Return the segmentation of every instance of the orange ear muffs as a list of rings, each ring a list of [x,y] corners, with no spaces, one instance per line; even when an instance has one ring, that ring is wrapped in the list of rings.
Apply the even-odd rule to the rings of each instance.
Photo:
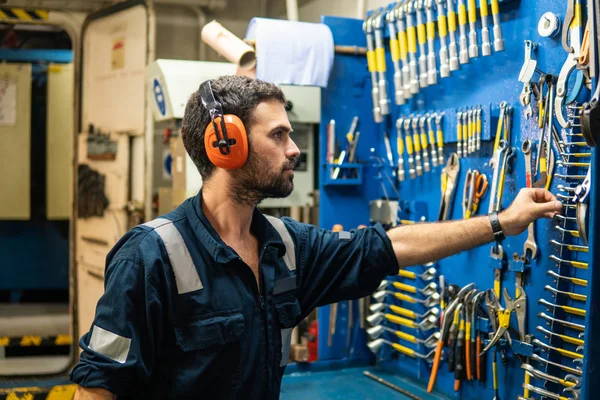
[[[209,80],[202,83],[199,88],[200,97],[203,104],[209,113],[211,119],[204,133],[204,142],[206,151],[210,161],[217,167],[230,170],[240,168],[246,163],[248,154],[248,142],[245,127],[240,118],[232,114],[224,114],[221,103],[217,101],[212,90],[211,81]]]
[[[207,154],[211,162],[217,167],[229,170],[240,168],[245,164],[248,156],[248,143],[246,131],[243,123],[239,117],[231,114],[227,114],[223,117],[219,117],[215,118],[214,123],[210,122],[205,131],[204,141]],[[222,139],[226,137],[229,144],[229,152],[224,151],[222,146],[219,146],[219,139]],[[218,130],[224,123],[226,132],[226,136],[221,132],[217,135],[215,128],[216,125]]]

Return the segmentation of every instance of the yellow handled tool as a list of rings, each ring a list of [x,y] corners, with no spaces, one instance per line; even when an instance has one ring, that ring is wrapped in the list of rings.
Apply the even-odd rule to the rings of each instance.
[[[458,157],[463,157],[462,142],[463,135],[462,122],[462,114],[461,112],[457,112],[457,151]]]
[[[501,29],[500,24],[499,7],[498,0],[492,0],[491,5],[493,21],[494,27],[493,25],[494,41],[494,49],[497,53],[504,50],[504,43]]]

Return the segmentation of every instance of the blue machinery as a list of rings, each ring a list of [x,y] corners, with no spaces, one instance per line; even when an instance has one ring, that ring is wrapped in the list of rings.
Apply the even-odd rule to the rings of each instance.
[[[320,138],[320,227],[331,229],[336,223],[349,230],[381,219],[372,215],[390,205],[392,224],[439,220],[442,167],[451,181],[456,170],[454,196],[447,196],[447,219],[463,218],[462,199],[467,172],[477,170],[488,178],[489,185],[481,200],[478,215],[487,215],[493,191],[493,161],[498,134],[510,142],[495,161],[501,171],[508,154],[502,195],[496,203],[498,209],[507,208],[521,188],[526,186],[526,163],[523,148],[532,155],[532,182],[542,186],[543,153],[540,149],[540,132],[549,132],[550,123],[556,128],[555,136],[546,135],[541,149],[552,148],[545,161],[554,166],[549,188],[565,205],[565,219],[536,221],[534,237],[538,248],[533,260],[531,248],[523,250],[529,232],[504,240],[502,260],[492,243],[434,263],[435,280],[411,279],[410,275],[389,277],[388,289],[421,300],[428,296],[410,293],[403,285],[392,286],[392,281],[424,288],[432,281],[440,291],[439,275],[445,278],[446,294],[451,283],[461,288],[472,282],[479,291],[494,289],[495,272],[501,271],[500,285],[516,300],[515,282],[522,282],[526,297],[524,337],[520,337],[516,308],[510,317],[510,346],[505,335],[481,362],[480,380],[463,379],[457,387],[454,373],[449,372],[449,348],[446,344],[431,396],[494,399],[492,356],[497,355],[497,395],[500,399],[535,398],[591,398],[600,381],[593,374],[600,344],[593,340],[600,323],[592,317],[598,289],[592,266],[598,256],[595,250],[596,190],[592,179],[590,194],[579,208],[588,203],[586,220],[577,221],[576,191],[589,169],[597,165],[595,151],[585,144],[577,114],[582,104],[590,99],[595,78],[590,81],[582,70],[562,66],[572,59],[562,46],[562,25],[574,28],[565,36],[566,44],[580,51],[576,32],[583,36],[586,20],[596,27],[584,1],[543,1],[506,1],[484,7],[490,39],[490,56],[483,56],[481,2],[433,2],[430,16],[425,2],[420,10],[417,1],[408,5],[415,30],[400,38],[408,37],[407,73],[403,90],[419,89],[410,98],[396,99],[393,58],[405,57],[401,46],[396,50],[385,16],[396,4],[370,13],[377,29],[377,14],[383,12],[381,33],[385,49],[367,53],[379,93],[374,96],[381,105],[381,97],[389,98],[388,115],[374,113],[371,76],[365,55],[337,53],[327,89],[322,92],[322,114]],[[425,355],[435,348],[383,331],[382,338],[410,349],[397,350],[368,336],[360,324],[369,329],[372,325],[359,319],[362,300],[335,304],[337,317],[330,320],[331,306],[319,309],[319,359],[343,364],[376,359],[376,364],[396,376],[428,387],[433,356],[424,359],[410,355],[412,350]],[[331,28],[337,46],[367,47],[363,21],[325,16],[322,21]],[[439,13],[448,14],[448,4],[456,14],[456,25],[447,24],[454,31],[458,59],[449,61],[441,78]],[[424,153],[407,141],[407,136],[422,145],[425,138],[431,170],[411,179],[409,152],[419,153],[424,163]],[[485,347],[493,330],[483,294],[473,322]],[[440,327],[423,331],[398,324],[396,319],[369,317],[370,321],[425,340]],[[438,145],[434,113],[441,115],[444,161],[432,166],[431,133]],[[371,305],[380,300],[423,314],[429,309],[422,304],[389,294],[370,300]],[[546,108],[555,110],[550,121],[546,112],[544,128],[539,128],[537,93],[530,95],[531,116],[527,110],[528,90],[541,88]],[[437,84],[422,86],[435,77],[427,75],[429,44],[434,45]],[[469,58],[469,37],[474,15],[479,57]],[[494,45],[494,22],[498,18],[505,48],[500,52]],[[398,131],[403,140],[404,181],[399,181]],[[344,150],[359,131],[354,160],[339,151]],[[446,165],[453,154],[464,151],[455,166]],[[407,270],[421,275],[431,266],[414,266]],[[412,124],[414,117],[424,117],[424,131]],[[359,117],[353,138],[347,139],[354,117]],[[477,120],[481,120],[481,143],[477,151]],[[411,51],[415,56],[415,76],[411,77],[410,64]],[[388,96],[381,96],[380,78],[384,77]],[[580,233],[586,225],[589,253]],[[498,302],[502,308],[510,306],[501,295]],[[475,360],[469,366],[473,376],[477,377]],[[465,312],[457,313],[457,329],[464,316]],[[387,70],[378,74],[384,56]],[[434,42],[428,43],[425,35],[435,34]],[[527,47],[531,48],[531,62],[526,61]],[[560,88],[566,75],[566,92]],[[444,37],[448,46],[453,32]],[[405,14],[400,17],[405,24],[410,22]],[[396,126],[399,118],[403,118],[400,131]],[[522,388],[527,379],[531,389]],[[401,316],[388,309],[388,315]],[[374,353],[365,345],[370,341]]]

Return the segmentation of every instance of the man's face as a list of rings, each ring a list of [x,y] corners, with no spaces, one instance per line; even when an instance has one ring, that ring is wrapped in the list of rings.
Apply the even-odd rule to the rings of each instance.
[[[294,174],[293,169],[300,151],[290,136],[292,129],[283,104],[276,101],[267,101],[259,104],[253,112],[253,122],[249,136],[249,153],[247,163],[240,169],[232,172],[234,183],[232,193],[238,202],[255,204],[266,198],[280,198],[289,196],[294,189],[293,180]]]

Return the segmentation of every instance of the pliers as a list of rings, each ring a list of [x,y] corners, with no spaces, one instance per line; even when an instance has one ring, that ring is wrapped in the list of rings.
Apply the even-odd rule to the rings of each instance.
[[[494,314],[496,314],[498,321],[497,328],[493,337],[486,347],[481,351],[484,353],[497,344],[498,341],[504,336],[512,346],[512,340],[508,331],[510,324],[511,313],[515,312],[517,319],[519,331],[519,340],[525,341],[525,324],[526,302],[526,294],[521,286],[516,285],[519,295],[513,300],[508,293],[508,289],[504,288],[504,298],[506,307],[502,308],[494,292],[489,289],[486,295],[486,304],[491,321],[495,320]],[[495,323],[491,323],[493,327],[496,328]]]
[[[456,153],[452,153],[446,165],[442,170],[441,181],[441,197],[440,208],[438,216],[438,221],[446,221],[450,216],[452,202],[456,187],[457,179],[460,167],[458,156]]]

